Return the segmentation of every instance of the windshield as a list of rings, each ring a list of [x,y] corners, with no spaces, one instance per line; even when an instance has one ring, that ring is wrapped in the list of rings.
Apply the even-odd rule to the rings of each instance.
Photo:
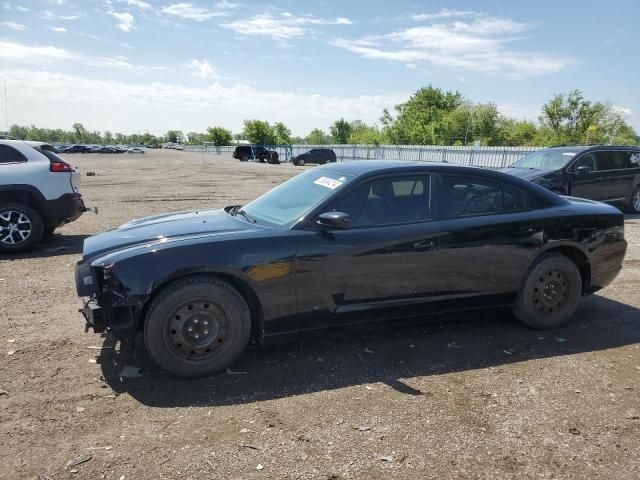
[[[343,188],[353,177],[339,173],[317,169],[312,169],[293,178],[269,191],[255,200],[243,207],[243,210],[256,220],[258,224],[287,228],[303,217],[316,206],[338,190]]]
[[[513,164],[510,168],[524,168],[544,170],[557,170],[565,166],[568,162],[572,160],[578,152],[562,149],[546,149],[531,153],[523,157]]]

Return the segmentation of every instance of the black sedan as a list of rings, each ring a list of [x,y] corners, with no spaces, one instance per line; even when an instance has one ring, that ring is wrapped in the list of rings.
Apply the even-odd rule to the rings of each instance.
[[[76,267],[77,290],[85,305],[83,312],[89,326],[99,333],[108,328],[117,338],[131,338],[142,329],[148,351],[157,364],[179,376],[205,375],[225,369],[242,354],[251,338],[265,343],[304,331],[383,320],[420,317],[429,313],[511,305],[516,317],[533,328],[554,328],[570,320],[581,297],[608,285],[620,271],[626,249],[623,216],[617,209],[602,203],[556,195],[542,187],[500,172],[441,164],[365,161],[322,166],[302,173],[246,205],[214,210],[174,212],[136,220],[85,240],[82,260]]]

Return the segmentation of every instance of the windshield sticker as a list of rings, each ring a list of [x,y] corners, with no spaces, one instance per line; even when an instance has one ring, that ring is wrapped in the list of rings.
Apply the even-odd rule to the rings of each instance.
[[[338,180],[342,182],[346,180],[346,177],[340,177]]]
[[[576,153],[574,152],[563,152],[562,155],[566,156],[570,156],[572,157],[576,155]]]
[[[323,186],[332,190],[336,189],[337,188],[342,185],[342,182],[338,180],[333,179],[326,177],[323,176],[314,181],[315,184]]]

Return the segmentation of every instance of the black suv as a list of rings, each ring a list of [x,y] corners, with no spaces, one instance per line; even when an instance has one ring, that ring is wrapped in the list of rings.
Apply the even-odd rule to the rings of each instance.
[[[322,165],[326,163],[336,163],[336,155],[334,151],[330,149],[312,149],[298,156],[292,157],[292,161],[294,165],[302,166],[308,163],[313,163]]]
[[[256,159],[261,163],[267,162],[271,164],[279,164],[279,156],[277,152],[266,148],[262,146],[251,145],[237,146],[231,156],[242,161],[247,161],[250,159]]]
[[[501,171],[526,179],[545,187],[559,194],[585,198],[613,204],[634,213],[640,213],[640,147],[596,145],[588,146],[553,147],[528,154],[509,167]]]

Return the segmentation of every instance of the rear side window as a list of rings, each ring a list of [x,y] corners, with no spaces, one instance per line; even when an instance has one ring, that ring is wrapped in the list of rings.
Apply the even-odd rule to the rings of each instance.
[[[533,207],[533,202],[530,195],[525,191],[511,185],[469,177],[443,176],[441,207],[444,218],[451,218],[493,214],[506,213],[526,210]]]
[[[632,165],[633,168],[637,168],[640,167],[640,152],[639,152],[634,151],[630,152],[630,161]]]
[[[35,149],[40,153],[42,154],[49,159],[51,163],[60,162],[65,162],[65,160],[52,151],[44,149],[39,148]]]
[[[27,161],[26,157],[20,152],[16,149],[8,145],[0,144],[0,164],[15,163],[19,163]]]
[[[630,152],[626,151],[603,151],[599,152],[596,152],[597,166],[597,170],[602,171],[624,169],[633,167],[630,157]]]

